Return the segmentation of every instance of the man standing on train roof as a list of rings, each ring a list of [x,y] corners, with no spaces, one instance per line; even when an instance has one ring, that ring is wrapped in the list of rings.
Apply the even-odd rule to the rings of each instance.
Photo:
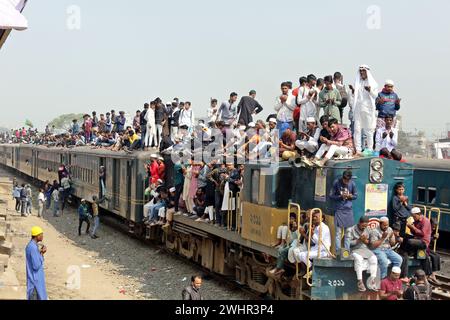
[[[80,125],[79,127],[78,121],[77,119],[73,119],[73,125],[72,123],[71,131],[72,135],[75,135],[79,133],[80,131]]]
[[[260,113],[264,108],[255,100],[256,94],[256,90],[252,90],[249,92],[249,96],[242,97],[237,107],[238,123],[242,124],[247,126],[249,123],[253,122],[253,116]]]
[[[348,104],[348,92],[344,84],[343,83],[343,77],[341,73],[339,72],[335,72],[333,76],[333,82],[334,82],[333,86],[338,90],[340,94],[342,99],[339,107],[341,120],[341,124],[343,124],[344,109]]]
[[[398,96],[394,91],[394,82],[391,80],[386,80],[385,85],[382,91],[378,95],[376,102],[376,110],[378,111],[377,128],[383,128],[385,125],[384,121],[386,117],[391,117],[394,121],[393,126],[396,127],[396,113],[400,108],[400,104],[401,100]]]
[[[336,235],[335,240],[336,255],[339,255],[341,247],[342,235],[343,228],[344,230],[344,248],[350,251],[350,240],[348,236],[349,229],[354,225],[353,201],[356,200],[358,195],[356,186],[352,178],[352,172],[349,170],[345,170],[343,174],[342,178],[336,180],[333,185],[332,189],[330,190],[329,197],[333,200],[334,204],[335,214],[334,218]]]
[[[358,289],[361,292],[365,292],[366,288],[363,281],[363,270],[364,260],[368,261],[370,277],[368,281],[369,290],[376,290],[375,283],[375,279],[377,275],[378,268],[376,255],[369,249],[369,227],[368,229],[369,219],[367,216],[362,216],[359,221],[359,223],[349,229],[347,235],[349,239],[351,248],[351,253],[354,259],[354,268],[356,273]]]
[[[281,85],[281,95],[276,98],[276,102],[274,108],[277,113],[277,129],[279,130],[279,134],[281,137],[288,128],[292,130],[294,129],[293,122],[293,112],[296,106],[296,98],[292,94],[288,84],[284,81]]]
[[[141,147],[143,151],[147,146],[146,143],[147,125],[147,120],[146,115],[149,109],[150,105],[147,103],[145,103],[144,106],[144,110],[140,112],[139,119],[139,124],[141,131]]]
[[[377,122],[375,102],[378,92],[378,85],[373,76],[368,65],[361,65],[358,70],[354,88],[352,85],[350,88],[352,92],[352,103],[354,115],[354,134],[355,146],[357,153],[362,153],[362,132],[364,129],[367,139],[367,146],[369,150],[373,150],[373,138]]]
[[[32,237],[25,250],[26,254],[26,265],[27,287],[27,300],[48,300],[46,289],[45,281],[44,266],[44,255],[48,249],[44,246],[39,249],[39,243],[43,241],[43,231],[40,227],[36,226],[31,229],[31,237]]]
[[[105,130],[107,133],[111,133],[112,131],[112,126],[111,113],[109,112],[106,113],[105,126]]]
[[[118,132],[122,132],[124,131],[126,122],[125,113],[124,111],[120,111],[119,113],[119,117],[117,117],[117,130]]]
[[[325,88],[320,92],[319,97],[319,103],[320,107],[324,109],[324,114],[331,118],[337,119],[339,124],[341,121],[340,110],[339,108],[341,104],[342,100],[341,96],[338,90],[333,87],[333,79],[331,75],[329,75],[324,78]]]

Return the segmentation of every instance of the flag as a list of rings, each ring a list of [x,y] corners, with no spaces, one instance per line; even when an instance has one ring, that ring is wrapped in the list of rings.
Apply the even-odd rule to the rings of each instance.
[[[33,127],[33,124],[32,123],[28,118],[25,122],[25,126],[27,126],[31,128]]]

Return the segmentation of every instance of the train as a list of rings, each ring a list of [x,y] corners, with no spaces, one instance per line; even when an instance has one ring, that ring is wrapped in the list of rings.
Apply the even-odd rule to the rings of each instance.
[[[243,186],[239,193],[237,210],[227,214],[229,221],[233,221],[231,215],[235,215],[236,228],[221,229],[207,223],[197,222],[182,215],[175,215],[172,227],[148,226],[143,223],[144,205],[146,201],[145,190],[148,185],[147,173],[144,165],[149,161],[151,152],[138,151],[130,154],[86,147],[66,148],[10,144],[0,146],[0,164],[39,182],[58,180],[58,167],[63,164],[70,168],[73,184],[72,193],[75,198],[91,200],[92,196],[100,193],[99,171],[100,165],[106,168],[106,195],[110,200],[101,205],[102,209],[118,218],[126,227],[129,233],[146,241],[157,241],[173,252],[200,265],[207,270],[224,276],[250,288],[262,296],[274,299],[292,300],[315,299],[370,299],[370,293],[358,293],[352,260],[324,258],[314,260],[311,278],[299,277],[297,266],[286,263],[286,273],[281,277],[273,277],[269,271],[273,268],[278,252],[276,247],[278,226],[288,223],[290,212],[295,208],[301,212],[314,208],[320,209],[332,234],[332,252],[334,252],[334,221],[332,203],[327,195],[334,181],[342,176],[343,171],[349,169],[353,171],[353,178],[358,190],[358,198],[354,202],[354,223],[363,215],[370,216],[372,224],[376,224],[379,217],[389,214],[394,185],[398,182],[403,182],[406,188],[406,195],[426,207],[440,207],[444,215],[440,221],[442,230],[450,231],[447,213],[448,205],[448,184],[445,176],[449,171],[450,165],[440,161],[437,168],[433,169],[433,162],[413,162],[405,163],[379,158],[364,158],[330,161],[325,168],[306,168],[290,162],[270,163],[262,162],[245,164]],[[410,259],[412,274],[419,265],[418,259]]]

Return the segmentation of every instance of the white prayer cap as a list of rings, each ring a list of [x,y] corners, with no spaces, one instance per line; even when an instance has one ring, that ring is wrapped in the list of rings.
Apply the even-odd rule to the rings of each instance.
[[[238,127],[240,128],[238,129],[242,130],[246,130],[246,126],[243,125]]]
[[[150,158],[154,158],[156,159],[159,157],[155,154],[151,154]]]
[[[85,199],[81,199],[81,202],[86,202],[86,200]]]
[[[276,123],[277,122],[276,118],[270,118],[268,122],[270,123],[271,122]]]
[[[389,218],[384,216],[379,219],[381,223],[382,222],[389,222]]]
[[[255,127],[256,126],[254,122],[250,122],[248,125],[248,127]]]
[[[163,180],[159,179],[156,181],[161,184],[163,183]]]
[[[394,266],[391,271],[393,272],[391,273],[400,274],[401,272],[401,271],[400,267]]]
[[[170,191],[171,193],[176,191],[176,189],[177,188],[173,187],[169,189],[169,193]]]
[[[420,208],[416,207],[413,207],[411,210],[411,214],[420,214],[421,212]]]
[[[313,117],[308,117],[306,120],[307,123],[316,123],[316,119]]]
[[[394,86],[394,81],[393,80],[389,80],[389,79],[385,81],[385,85]]]
[[[172,105],[172,102],[166,102],[166,105]]]
[[[162,161],[164,161],[164,158],[161,156],[159,156],[158,159]]]

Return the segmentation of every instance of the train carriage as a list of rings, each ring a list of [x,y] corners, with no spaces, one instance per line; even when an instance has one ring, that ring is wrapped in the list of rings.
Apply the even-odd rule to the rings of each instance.
[[[3,164],[7,158],[7,165],[40,181],[57,179],[57,171],[60,164],[67,164],[73,179],[73,196],[89,200],[100,193],[99,168],[103,165],[106,169],[106,195],[110,200],[100,205],[129,225],[129,231],[139,236],[164,243],[168,249],[217,273],[235,278],[237,282],[248,285],[254,291],[280,299],[366,299],[368,295],[358,294],[352,260],[315,259],[312,279],[297,279],[295,265],[287,264],[286,276],[278,279],[271,276],[268,272],[273,266],[277,253],[275,248],[277,228],[288,220],[289,208],[298,203],[302,211],[313,208],[320,208],[326,217],[326,222],[332,233],[332,252],[334,247],[334,222],[332,204],[327,195],[334,181],[342,176],[344,170],[351,168],[358,191],[358,199],[354,202],[355,222],[362,215],[369,215],[375,219],[388,213],[395,183],[401,181],[405,184],[408,196],[413,199],[413,165],[377,158],[365,158],[341,161],[332,161],[323,169],[300,168],[293,163],[284,162],[277,164],[258,163],[245,165],[244,182],[238,201],[237,212],[227,212],[226,219],[236,214],[236,228],[224,230],[207,223],[200,223],[181,215],[176,215],[171,228],[147,227],[142,224],[146,172],[144,166],[151,156],[149,152],[137,152],[130,154],[86,147],[80,147],[69,149],[9,145],[0,147],[0,160]],[[417,260],[411,259],[410,273],[418,266]],[[435,201],[446,202],[440,192]],[[27,159],[32,168],[26,167]]]
[[[413,194],[410,198],[415,205],[427,208],[428,215],[433,208],[432,216],[437,217],[437,212],[440,211],[440,219],[439,228],[441,231],[450,232],[450,161],[446,160],[435,160],[413,159],[409,161],[414,167],[414,173]]]

